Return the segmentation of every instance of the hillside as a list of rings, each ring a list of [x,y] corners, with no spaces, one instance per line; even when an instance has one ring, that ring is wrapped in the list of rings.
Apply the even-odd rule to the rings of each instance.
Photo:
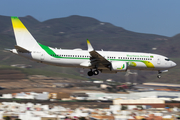
[[[37,20],[30,16],[27,16],[19,19],[23,20],[22,21],[37,40],[41,42],[42,44],[46,44],[52,46],[52,47],[73,48],[81,48],[86,49],[86,39],[88,38],[92,43],[96,49],[117,50],[122,51],[120,50],[133,51],[145,51],[143,52],[151,51],[151,47],[156,47],[165,40],[169,38],[168,37],[156,35],[148,34],[137,33],[123,29],[123,28],[115,26],[109,23],[99,21],[93,18],[86,17],[74,15],[69,17],[53,19],[42,22],[37,21]],[[0,22],[0,26],[4,26],[0,28],[0,36],[1,41],[6,42],[2,44],[5,47],[9,47],[13,45],[14,43],[14,38],[11,23],[10,17],[0,16],[1,21]],[[8,41],[3,41],[3,38],[13,41],[13,43]]]
[[[164,36],[149,34],[138,33],[126,30],[123,28],[115,26],[110,23],[99,21],[93,18],[81,16],[74,15],[69,17],[52,19],[46,21],[40,22],[34,18],[30,16],[20,18],[21,20],[36,39],[36,40],[42,44],[53,47],[71,49],[78,48],[87,49],[86,40],[88,38],[95,49],[98,50],[102,49],[105,50],[128,51],[136,51],[147,52],[160,53],[166,56],[172,57],[179,62],[177,55],[179,53],[178,44],[178,35],[171,38]],[[0,51],[1,49],[0,56],[0,64],[7,65],[16,64],[20,63],[33,65],[33,69],[41,69],[53,72],[57,72],[65,74],[70,74],[74,75],[79,76],[80,69],[55,67],[47,65],[42,64],[38,64],[34,62],[9,53],[3,51],[4,48],[13,48],[15,44],[14,34],[12,28],[10,17],[4,16],[0,16]],[[140,71],[137,79],[139,82],[148,81],[156,81],[156,72],[146,72]],[[96,77],[100,79],[105,79],[112,78],[116,80],[125,81],[124,73],[119,73],[117,74],[102,74]],[[164,77],[164,81],[168,81],[169,77]],[[157,50],[153,52],[152,48],[157,48]],[[163,74],[166,76],[170,75],[170,73]],[[84,75],[86,78],[86,69]],[[177,74],[175,71],[173,74]]]
[[[180,34],[178,34],[170,38],[168,39],[170,40],[168,40],[161,44],[163,45],[159,46],[159,48],[158,52],[162,53],[166,53],[168,57],[169,56],[180,57],[180,48],[179,50],[180,46],[180,40],[179,42],[180,38]]]

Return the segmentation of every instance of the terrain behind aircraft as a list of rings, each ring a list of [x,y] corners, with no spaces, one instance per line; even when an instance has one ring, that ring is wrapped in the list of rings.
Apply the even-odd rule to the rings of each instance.
[[[44,45],[37,42],[27,29],[23,24],[18,17],[11,17],[13,27],[16,41],[17,45],[15,45],[15,49],[10,49],[11,52],[29,59],[39,62],[56,66],[67,67],[72,67],[87,68],[91,70],[88,73],[89,76],[95,75],[99,75],[99,71],[103,73],[111,73],[124,72],[128,70],[147,70],[158,71],[158,76],[156,77],[160,78],[160,74],[163,72],[169,71],[167,70],[176,66],[176,63],[172,61],[168,58],[164,56],[156,54],[147,53],[133,52],[126,52],[104,51],[98,51],[94,50],[88,39],[87,42],[88,50],[74,49],[73,50],[61,49],[52,48]]]

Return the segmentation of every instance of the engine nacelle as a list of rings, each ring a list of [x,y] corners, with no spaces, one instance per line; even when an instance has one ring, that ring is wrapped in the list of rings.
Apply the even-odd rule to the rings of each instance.
[[[114,71],[126,71],[127,69],[127,62],[119,61],[112,61],[111,64],[111,70]]]

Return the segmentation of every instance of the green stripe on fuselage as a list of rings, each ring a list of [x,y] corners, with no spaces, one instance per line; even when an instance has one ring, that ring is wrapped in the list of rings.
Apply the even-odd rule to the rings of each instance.
[[[58,55],[52,50],[47,46],[43,45],[39,43],[38,43],[41,47],[41,48],[45,50],[46,52],[47,53],[51,56],[55,58],[60,58],[73,59],[88,59],[90,58],[86,58],[72,57],[62,57]]]
[[[47,46],[43,45],[39,43],[38,43],[41,47],[43,49],[51,56],[51,55],[55,55],[51,57],[59,58],[63,58],[57,55],[56,54],[56,53]]]
[[[43,49],[51,56],[55,58],[59,58],[70,59],[88,59],[90,58],[86,58],[74,57],[61,57],[58,55],[52,50],[47,46],[43,45],[39,43],[38,43],[41,47]],[[108,60],[115,61],[120,61],[135,62],[142,62],[149,68],[154,68],[154,66],[151,62],[147,61],[137,60],[128,60],[114,59],[110,59]]]

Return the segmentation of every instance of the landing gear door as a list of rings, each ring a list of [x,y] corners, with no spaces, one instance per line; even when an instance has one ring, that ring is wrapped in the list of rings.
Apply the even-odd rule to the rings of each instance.
[[[157,64],[160,65],[161,64],[161,60],[159,56],[157,59]]]
[[[40,53],[40,60],[43,61],[44,61],[45,56],[44,55],[43,53]]]

